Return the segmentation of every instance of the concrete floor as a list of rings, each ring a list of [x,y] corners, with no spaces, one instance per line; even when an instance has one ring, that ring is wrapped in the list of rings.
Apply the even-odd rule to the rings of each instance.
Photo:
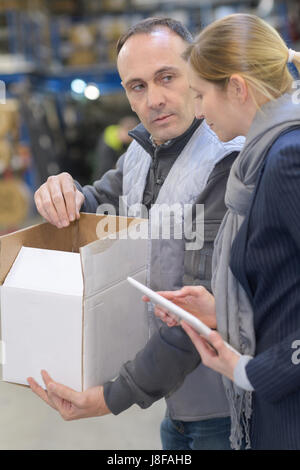
[[[74,449],[81,450],[136,450],[147,449],[154,450],[161,449],[159,426],[165,412],[165,401],[161,400],[148,409],[142,411],[139,407],[134,406],[118,416],[108,415],[101,418],[92,418],[69,422],[63,421],[58,413],[43,402],[29,389],[0,381],[0,450],[70,450]]]

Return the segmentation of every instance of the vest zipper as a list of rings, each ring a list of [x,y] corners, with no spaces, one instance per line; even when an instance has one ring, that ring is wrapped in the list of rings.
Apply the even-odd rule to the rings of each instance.
[[[153,164],[153,168],[155,184],[160,186],[162,185],[164,181],[163,178],[159,177],[157,174],[158,163],[158,159],[157,154],[159,149],[157,148],[156,147],[154,154]]]

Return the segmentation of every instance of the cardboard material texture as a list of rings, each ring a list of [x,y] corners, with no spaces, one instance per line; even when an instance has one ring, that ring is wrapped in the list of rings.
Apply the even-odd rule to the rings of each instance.
[[[143,348],[149,337],[149,329],[145,305],[142,301],[140,293],[126,281],[128,275],[142,282],[146,281],[147,237],[138,237],[137,233],[147,233],[147,220],[82,213],[80,219],[62,230],[47,223],[41,224],[0,237],[1,328],[6,360],[2,367],[3,381],[27,385],[27,377],[32,376],[40,385],[44,386],[39,372],[45,368],[54,379],[78,391],[101,384],[116,377],[122,364],[131,359]]]

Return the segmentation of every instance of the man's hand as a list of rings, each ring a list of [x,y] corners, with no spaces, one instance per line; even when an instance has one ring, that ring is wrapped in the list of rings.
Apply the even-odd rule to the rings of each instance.
[[[156,292],[159,294],[195,316],[211,328],[216,328],[216,321],[215,300],[213,295],[202,286],[185,286],[181,289],[176,291],[166,291]],[[178,321],[174,314],[159,306],[155,306],[155,315],[170,326],[178,325]],[[143,299],[146,302],[150,301],[149,297],[144,296]]]
[[[59,412],[63,419],[67,421],[91,417],[102,416],[110,413],[110,411],[107,407],[104,398],[102,386],[92,387],[83,392],[77,392],[68,387],[67,387],[52,380],[52,379],[46,371],[42,371],[42,377],[46,387],[46,390],[39,386],[34,379],[30,377],[27,380],[33,392],[43,400],[50,406]]]
[[[44,184],[35,192],[34,199],[38,212],[49,222],[59,228],[66,227],[73,221],[80,218],[79,212],[84,200],[84,196],[75,186],[72,176],[67,173],[62,173],[55,176],[50,176]]]

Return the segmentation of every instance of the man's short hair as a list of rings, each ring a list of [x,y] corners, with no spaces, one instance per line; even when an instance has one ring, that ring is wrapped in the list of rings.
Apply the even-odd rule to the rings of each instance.
[[[154,31],[163,27],[167,28],[182,38],[186,42],[190,45],[193,41],[192,35],[186,27],[180,22],[171,18],[150,17],[150,18],[145,19],[130,27],[119,39],[117,43],[117,55],[119,53],[126,42],[130,37],[137,34],[150,33]]]

